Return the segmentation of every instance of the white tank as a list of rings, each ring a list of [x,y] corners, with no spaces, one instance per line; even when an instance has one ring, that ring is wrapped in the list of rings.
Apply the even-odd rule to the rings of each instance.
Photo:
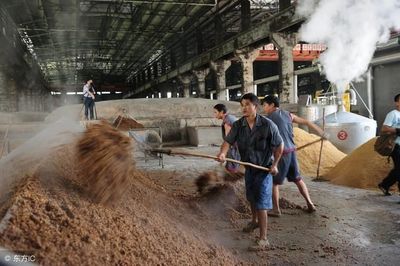
[[[329,115],[325,117],[325,130],[329,135],[328,139],[341,151],[348,154],[358,147],[376,136],[377,124],[375,120],[371,119],[349,112],[344,111],[340,111]],[[322,129],[322,118],[321,118],[314,123],[318,124]]]
[[[325,107],[325,116],[334,113],[338,111],[338,109],[337,105],[325,105],[315,104],[311,104],[309,105],[304,106],[299,106],[298,109],[298,116],[299,116],[313,122],[323,117],[323,110]],[[304,130],[308,131],[308,127],[303,125],[298,126]]]

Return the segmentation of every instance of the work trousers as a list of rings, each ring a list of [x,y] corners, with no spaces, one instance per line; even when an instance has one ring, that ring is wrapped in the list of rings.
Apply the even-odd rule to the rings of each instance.
[[[384,188],[388,189],[394,184],[397,182],[398,182],[398,187],[400,192],[400,146],[396,144],[391,156],[392,159],[394,164],[394,168],[390,171],[388,175],[381,183],[381,184]]]
[[[90,120],[94,120],[94,111],[93,113],[94,107],[94,100],[90,97],[84,97],[85,115],[86,120],[89,120],[89,112],[90,114]]]

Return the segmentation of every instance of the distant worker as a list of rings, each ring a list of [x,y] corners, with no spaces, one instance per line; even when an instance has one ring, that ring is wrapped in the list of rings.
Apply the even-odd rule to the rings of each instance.
[[[246,232],[251,232],[260,227],[260,232],[259,237],[254,244],[248,248],[253,251],[266,249],[269,245],[267,238],[267,211],[272,208],[272,176],[278,173],[277,166],[283,150],[283,141],[275,124],[270,120],[256,113],[259,102],[257,96],[251,93],[247,93],[242,96],[240,101],[243,117],[233,123],[232,127],[221,147],[218,157],[219,161],[225,161],[226,155],[230,146],[237,143],[242,161],[251,163],[265,167],[269,167],[270,172],[249,167],[245,168],[245,181],[246,197],[250,204],[252,215],[252,221],[247,224],[243,231]]]
[[[299,191],[306,201],[307,205],[307,209],[309,213],[316,211],[316,209],[310,197],[307,186],[300,175],[296,153],[296,148],[293,137],[293,122],[299,124],[306,125],[316,131],[321,137],[325,135],[322,129],[313,123],[307,120],[279,108],[280,102],[278,97],[269,95],[263,99],[263,110],[267,113],[267,117],[273,121],[276,124],[283,139],[284,145],[284,150],[278,166],[278,174],[273,176],[273,210],[267,214],[270,216],[279,217],[281,214],[279,203],[279,185],[283,184],[286,177],[289,182],[293,182],[298,186]]]
[[[92,81],[91,79],[87,81],[83,88],[83,101],[85,108],[85,119],[88,120],[89,120],[89,111],[90,113],[90,120],[93,120],[94,118],[94,114],[93,109],[95,102],[95,93],[96,93],[92,84],[93,84],[93,79]]]
[[[223,104],[218,104],[213,107],[214,111],[214,117],[222,120],[221,129],[222,127],[222,136],[224,140],[231,130],[233,124],[237,119],[234,115],[228,114],[228,112],[227,107]],[[235,144],[231,145],[227,153],[227,158],[235,159],[236,160],[240,160],[240,156],[238,148],[237,143],[233,143]],[[238,172],[240,165],[236,163],[228,162],[227,161],[225,167],[228,172],[233,173],[234,173]]]
[[[397,182],[398,182],[398,188],[400,193],[400,132],[400,94],[397,94],[394,98],[395,105],[396,109],[393,110],[388,113],[383,123],[381,131],[382,134],[395,134],[398,136],[395,140],[396,144],[390,156],[391,156],[394,164],[394,168],[390,171],[387,177],[383,179],[381,183],[378,184],[378,186],[386,196],[390,196],[391,194],[389,191],[391,186]]]

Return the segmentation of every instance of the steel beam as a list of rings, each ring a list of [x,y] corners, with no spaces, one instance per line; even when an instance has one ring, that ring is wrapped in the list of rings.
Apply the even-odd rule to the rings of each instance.
[[[163,81],[168,80],[184,73],[209,64],[210,61],[215,61],[219,59],[233,54],[235,50],[254,45],[259,46],[268,42],[269,38],[271,32],[279,32],[303,22],[305,18],[298,16],[295,12],[295,7],[291,5],[291,7],[270,17],[259,23],[252,26],[252,28],[246,31],[242,32],[211,49],[188,61],[179,67],[160,77],[154,80],[149,82],[138,88],[133,92],[126,94],[124,98],[140,93]]]

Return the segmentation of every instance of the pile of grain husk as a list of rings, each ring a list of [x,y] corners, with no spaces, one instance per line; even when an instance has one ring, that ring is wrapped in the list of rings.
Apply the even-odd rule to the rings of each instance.
[[[120,130],[126,131],[135,128],[143,128],[144,126],[140,123],[135,120],[134,119],[119,115],[114,121],[113,124],[114,127]]]
[[[195,184],[197,188],[197,192],[200,194],[206,194],[215,192],[226,186],[227,184],[235,182],[244,178],[244,169],[241,168],[238,172],[233,173],[228,171],[219,169],[219,171],[216,170],[212,171],[207,171],[199,175],[195,180]]]
[[[124,135],[105,121],[95,124],[89,125],[77,143],[76,149],[78,174],[84,188],[96,203],[109,203],[120,198],[126,190],[129,181],[129,177],[133,176],[135,169],[134,165],[132,140],[129,137]]]
[[[358,188],[371,189],[377,189],[377,184],[382,181],[393,167],[392,160],[388,163],[388,157],[383,157],[374,151],[374,144],[377,138],[373,138],[356,149],[341,161],[332,169],[327,173],[325,177],[335,184]]]
[[[95,203],[83,197],[77,188],[67,180],[50,188],[37,177],[28,177],[16,190],[7,205],[11,206],[0,230],[0,246],[20,254],[34,255],[38,264],[43,265],[180,265],[231,265],[248,264],[221,246],[214,240],[211,232],[207,230],[208,221],[196,214],[198,209],[193,210],[192,203],[171,197],[145,175],[137,175],[133,182],[129,184],[123,199],[112,207]]]
[[[321,143],[317,141],[317,143],[309,146],[303,149],[297,151],[298,161],[301,173],[304,176],[315,177],[317,173],[317,167],[319,158]],[[324,176],[344,158],[346,154],[338,150],[333,144],[326,140],[323,141],[322,155],[320,169],[320,176]],[[299,128],[294,127],[294,140],[297,147],[307,144],[319,139],[320,137],[316,135],[307,132]]]

